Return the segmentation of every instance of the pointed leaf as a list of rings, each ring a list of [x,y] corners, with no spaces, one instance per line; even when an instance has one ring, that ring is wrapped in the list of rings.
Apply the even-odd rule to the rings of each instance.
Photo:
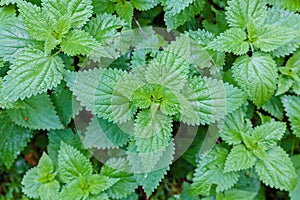
[[[206,155],[199,160],[194,176],[191,191],[192,194],[203,195],[208,196],[213,184],[217,184],[216,192],[221,192],[230,188],[238,181],[239,175],[238,173],[234,172],[223,173],[224,166],[228,152],[225,148],[216,147]]]
[[[21,99],[42,93],[57,86],[62,80],[62,73],[64,66],[62,59],[60,57],[54,56],[45,55],[45,53],[39,50],[33,49],[26,49],[19,54],[11,67],[11,69],[4,78],[3,87],[1,92],[3,93],[5,99],[9,101],[16,101],[17,99]]]
[[[124,26],[125,22],[124,20],[114,15],[113,15],[105,13],[101,15],[96,15],[96,17],[92,18],[89,22],[85,30],[98,41],[102,42],[111,37],[117,34],[117,29],[122,28],[120,27]]]
[[[251,58],[247,55],[240,57],[234,62],[232,70],[233,76],[241,88],[247,92],[249,99],[253,101],[258,107],[262,106],[274,93],[276,86],[278,76],[275,62],[271,56],[258,53],[254,53]]]
[[[46,94],[40,94],[42,95],[33,96],[18,102],[21,107],[19,108],[15,108],[7,110],[7,113],[13,122],[20,126],[32,129],[40,129],[44,130],[57,129],[64,128],[60,121],[56,113],[54,106],[53,106],[49,96]]]
[[[47,13],[49,17],[54,19],[57,21],[63,16],[67,14],[70,15],[71,19],[71,27],[74,28],[80,28],[84,25],[85,25],[88,20],[92,15],[92,0],[42,0],[42,4],[43,8]]]
[[[89,124],[82,142],[83,142],[85,148],[90,148],[105,149],[116,148],[124,146],[128,141],[129,139],[128,135],[125,131],[124,129],[128,129],[130,125],[131,124],[125,125],[121,125],[115,124],[106,120],[95,117],[94,117]]]
[[[73,147],[64,143],[65,142],[61,142],[61,146],[59,151],[58,154],[58,171],[60,175],[61,180],[66,183],[74,180],[81,176],[86,176],[91,175],[92,171],[92,166],[89,160],[83,154]]]
[[[72,56],[78,55],[80,54],[85,55],[89,54],[92,50],[98,46],[97,41],[91,36],[86,32],[82,30],[74,30],[65,35],[65,39],[61,42],[61,48],[67,55]]]
[[[246,28],[248,24],[250,21],[257,25],[258,26],[263,24],[265,20],[267,13],[267,8],[265,5],[264,1],[256,0],[232,0],[228,2],[228,8],[227,6],[226,17],[227,21],[229,25],[229,26],[233,27],[242,28],[242,29]]]
[[[289,122],[291,123],[291,128],[296,136],[300,138],[300,97],[296,96],[290,96],[286,95],[284,96],[283,96],[282,100],[286,114],[287,114]]]
[[[246,39],[247,39],[247,37],[246,33],[243,29],[237,28],[231,28],[222,33],[215,39],[211,42],[209,43],[208,47],[217,51],[222,51],[229,52],[233,53],[237,55],[242,55],[248,52],[249,48],[249,44]]]
[[[237,145],[232,148],[228,156],[227,156],[225,165],[224,172],[239,171],[245,169],[251,168],[255,163],[257,159],[256,158],[252,153],[245,148],[245,146],[240,144],[241,145]]]
[[[296,184],[297,176],[291,160],[288,156],[286,152],[281,148],[276,146],[267,152],[267,156],[265,160],[259,160],[256,165],[256,171],[258,174],[262,182],[271,187],[274,188],[282,190],[290,191],[294,188]]]

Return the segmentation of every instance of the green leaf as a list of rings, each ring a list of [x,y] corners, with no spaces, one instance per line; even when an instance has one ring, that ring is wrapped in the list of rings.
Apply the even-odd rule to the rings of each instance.
[[[0,57],[3,57],[4,62],[5,61],[9,61],[12,63],[15,58],[27,47],[31,44],[34,44],[36,41],[32,39],[31,38],[28,34],[26,29],[21,19],[14,17],[10,20],[6,21],[2,19],[0,20],[5,22],[0,22]]]
[[[252,135],[252,137],[253,141],[263,148],[265,150],[267,150],[276,145],[276,141],[277,143],[283,136],[286,131],[286,124],[283,122],[269,122],[271,123],[266,123],[260,126],[255,127],[251,135]]]
[[[292,161],[294,165],[295,169],[296,168],[297,177],[298,177],[297,179],[297,183],[295,187],[292,191],[290,191],[289,195],[291,199],[292,200],[296,200],[300,198],[300,164],[299,166],[300,160],[300,156],[299,154],[292,157]]]
[[[289,191],[293,190],[296,184],[297,176],[291,160],[283,149],[277,146],[273,147],[275,148],[270,149],[267,153],[265,160],[259,160],[256,165],[255,167],[256,171],[258,174],[263,183],[271,187],[272,188]]]
[[[191,189],[191,194],[203,195],[208,196],[213,184],[217,185],[215,192],[221,192],[230,188],[238,181],[239,174],[235,172],[231,172],[225,173],[223,172],[224,166],[228,152],[225,148],[222,148],[218,146],[211,151],[206,155],[203,156],[199,161],[195,172]]]
[[[134,175],[129,171],[131,171],[131,167],[128,162],[123,158],[110,158],[105,164],[102,168],[101,171],[100,175],[109,176],[107,177],[114,178],[118,178],[119,180],[113,186],[106,190],[106,194],[107,194],[112,198],[116,198],[118,199],[127,197],[129,195],[134,192],[138,185],[135,180]]]
[[[60,175],[61,180],[66,183],[70,182],[76,179],[81,176],[88,176],[92,174],[92,166],[89,160],[83,154],[73,147],[63,142],[61,142],[60,151],[59,149],[58,156],[58,171]]]
[[[268,9],[266,23],[271,25],[285,27],[295,30],[300,30],[300,24],[298,23],[300,19],[300,15],[277,7],[273,7]],[[288,55],[293,52],[299,47],[300,43],[299,37],[296,37],[296,38],[287,44],[282,46],[278,48],[272,52],[273,56],[280,57]]]
[[[269,113],[273,116],[281,120],[283,119],[283,112],[284,110],[283,105],[279,97],[272,96],[262,107],[262,109],[263,109]]]
[[[80,177],[67,184],[60,194],[60,199],[64,200],[73,199],[79,199],[77,200],[86,199],[90,199],[90,196],[94,195],[98,195],[102,192],[110,187],[119,180],[116,178],[110,178],[105,176],[97,175],[91,175],[84,177]]]
[[[33,168],[26,172],[25,176],[23,178],[22,183],[23,187],[22,188],[23,191],[28,197],[33,198],[37,198],[39,197],[43,200],[44,200],[52,198],[57,198],[60,187],[59,181],[55,180],[56,172],[54,171],[54,167],[52,162],[49,156],[45,153],[44,152],[39,162],[38,166]]]
[[[149,153],[163,150],[171,143],[172,119],[171,117],[164,114],[158,110],[152,115],[151,110],[143,110],[138,113],[137,118],[135,122],[134,133],[137,149],[141,153]]]
[[[164,18],[167,28],[171,30],[171,29],[175,29],[180,26],[192,19],[194,16],[198,14],[203,10],[205,2],[204,0],[194,0],[193,3],[189,4],[186,8],[182,10],[178,13],[174,15],[171,14],[173,13],[165,12]]]
[[[225,197],[222,193],[218,193],[216,197],[216,200],[236,200],[234,199],[252,200],[256,198],[257,192],[251,191],[242,190],[238,189],[232,189],[225,192]]]
[[[80,137],[76,134],[75,135],[71,129],[65,129],[63,130],[53,130],[49,131],[48,136],[49,142],[47,148],[49,155],[55,164],[57,164],[58,159],[57,157],[61,142],[63,142],[73,146],[75,148],[80,150],[80,152],[87,156],[91,154],[87,151],[88,150],[82,148],[82,142]]]
[[[7,110],[7,113],[10,119],[18,125],[24,127],[32,129],[39,129],[46,130],[55,129],[59,129],[64,128],[60,121],[57,115],[54,107],[48,95],[44,93],[44,94],[39,95],[24,99],[23,101],[19,101],[20,108],[15,108]]]
[[[85,55],[89,54],[92,50],[98,46],[97,41],[91,36],[86,32],[82,30],[74,30],[65,35],[65,39],[61,42],[61,48],[63,52],[70,56],[80,55],[79,54]]]
[[[209,43],[208,48],[215,49],[213,50],[220,51],[231,52],[237,55],[242,55],[248,52],[249,50],[249,44],[247,40],[247,36],[245,31],[243,29],[239,28],[231,28],[222,33],[215,39],[211,42]]]
[[[0,159],[3,164],[9,169],[12,165],[14,161],[27,144],[28,143],[32,136],[31,132],[29,130],[16,125],[11,121],[7,119],[7,114],[3,111],[1,112],[0,113],[0,121],[1,125],[0,130],[1,137],[0,144]]]
[[[188,83],[181,92],[183,96],[182,98],[178,94],[180,104],[181,112],[180,120],[188,124],[194,125],[207,124],[215,121],[219,119],[223,118],[226,112],[226,93],[224,83],[215,79],[196,77],[188,78]]]
[[[47,14],[43,12],[41,8],[29,2],[25,1],[18,1],[17,6],[18,4],[20,14],[28,31],[33,38],[39,40],[44,41],[50,38],[54,38],[53,34],[52,36],[52,31],[55,23],[54,19],[51,17],[47,16]]]
[[[95,14],[99,14],[100,16],[100,14],[109,13],[114,13],[116,5],[115,2],[106,0],[94,0],[92,1],[93,9],[93,10]]]
[[[290,96],[286,95],[282,97],[282,100],[286,114],[291,125],[291,128],[293,132],[296,136],[300,138],[300,97],[296,96]]]
[[[102,42],[116,35],[117,33],[117,29],[122,28],[120,27],[124,26],[125,22],[124,20],[114,15],[113,15],[105,13],[101,15],[96,15],[96,17],[92,18],[89,22],[85,30],[91,35],[98,41]]]
[[[117,83],[118,84],[119,80],[120,82],[123,75],[124,77],[125,71],[108,69],[103,72],[103,73],[98,83],[97,88],[95,94],[95,111],[100,119],[101,118],[108,119],[109,122],[113,121],[115,123],[124,123],[130,121],[135,110],[135,107],[130,103],[128,98],[118,91]]]
[[[149,173],[142,173],[134,174],[134,176],[138,184],[142,186],[148,198],[150,196],[154,191],[159,185],[160,182],[164,177],[169,169],[169,166],[156,170]]]
[[[287,92],[292,86],[294,82],[293,80],[288,77],[281,75],[279,75],[278,84],[278,88],[276,92],[275,96],[278,96]]]
[[[238,171],[250,168],[254,165],[257,159],[256,158],[252,153],[245,148],[245,146],[240,144],[240,145],[233,146],[228,156],[227,156],[225,165],[224,172]]]
[[[99,119],[101,118],[94,117],[89,124],[82,142],[83,142],[85,148],[89,148],[106,149],[122,147],[123,146],[128,142],[129,138],[128,133],[125,133],[126,129],[133,128],[134,127],[130,127],[130,124],[126,124],[122,125],[115,124],[104,119]]]
[[[26,49],[20,53],[14,61],[13,65],[10,67],[11,69],[4,78],[2,92],[6,101],[15,101],[19,99],[23,100],[24,98],[39,94],[47,91],[54,88],[61,82],[62,78],[62,73],[64,66],[63,62],[61,58],[56,56],[45,55],[45,53],[39,50],[33,49]]]
[[[76,73],[74,72],[67,71],[65,79],[67,83],[67,85],[76,97],[76,98],[80,103],[83,106],[89,111],[92,111],[92,113],[95,113],[94,105],[95,103],[95,94],[97,86],[101,76],[102,75],[104,70],[99,68],[95,68],[97,69],[86,70],[84,71],[80,71]]]
[[[263,24],[265,20],[267,13],[267,8],[265,5],[264,1],[256,0],[231,0],[226,4],[230,5],[227,8],[226,14],[226,18],[229,25],[231,27],[239,28],[244,29],[246,28],[249,22],[251,22],[258,26]]]
[[[251,100],[259,107],[266,103],[269,98],[273,95],[275,90],[278,76],[275,62],[271,56],[259,53],[254,53],[251,58],[247,55],[240,57],[234,62],[232,70],[233,76],[235,80],[242,89],[246,91],[248,95],[250,100]]]
[[[130,1],[137,10],[143,11],[148,10],[152,8],[153,8],[161,2],[158,0],[132,0]]]
[[[74,99],[73,100],[72,92],[66,87],[66,83],[64,82],[63,82],[54,90],[51,96],[51,98],[56,109],[59,117],[64,125],[65,126],[66,126],[70,123],[72,118],[77,114],[78,114],[81,108],[79,104],[79,102]]]
[[[296,36],[297,38],[297,33],[293,29],[282,27],[271,25],[265,25],[265,26],[257,28],[254,35],[249,35],[250,40],[253,44],[255,47],[259,48],[263,51],[268,52],[272,51],[288,43],[294,39]]]
[[[188,66],[186,62],[179,62],[182,60],[178,59],[175,58],[179,57],[175,54],[168,52],[166,53],[162,53],[152,64],[151,62],[147,68],[146,67],[145,77],[148,83],[157,84],[159,84],[165,87],[174,91],[178,91],[182,89],[187,80],[187,76],[185,73]]]
[[[118,15],[122,18],[129,24],[131,25],[132,22],[133,12],[134,9],[132,4],[131,3],[127,1],[122,1],[124,2],[119,2],[116,4],[116,8],[115,8]]]
[[[132,167],[132,171],[136,174],[143,174],[146,176],[148,174],[169,166],[172,162],[174,158],[175,149],[175,145],[173,141],[171,141],[166,147],[150,152],[139,152],[136,145],[134,143],[130,143],[129,146],[127,153],[126,151],[129,162]]]
[[[245,103],[247,99],[247,95],[241,90],[227,83],[224,83],[224,87],[226,94],[226,115],[233,112],[240,107],[245,104]]]
[[[80,28],[84,25],[86,24],[86,23],[92,15],[92,0],[44,0],[42,1],[43,11],[45,11],[49,17],[54,19],[57,21],[63,16],[68,14],[71,18],[71,28]]]
[[[166,13],[170,14],[168,15],[173,15],[173,16],[179,13],[192,3],[193,3],[194,0],[166,0],[165,4],[166,4],[165,10],[166,8]]]
[[[248,134],[251,130],[252,132],[252,126],[250,122],[251,121],[245,121],[245,109],[240,108],[236,111],[230,114],[225,117],[225,121],[223,127],[220,127],[221,131],[220,135],[222,139],[223,140],[229,144],[234,145],[239,144],[243,141],[242,136],[242,134]]]

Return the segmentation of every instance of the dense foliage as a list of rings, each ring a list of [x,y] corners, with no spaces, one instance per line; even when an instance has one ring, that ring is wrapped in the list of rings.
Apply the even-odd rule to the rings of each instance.
[[[300,14],[300,2],[295,0],[88,0],[0,0],[0,17],[0,161],[0,199],[92,199],[183,199],[227,200],[250,199],[300,199]]]

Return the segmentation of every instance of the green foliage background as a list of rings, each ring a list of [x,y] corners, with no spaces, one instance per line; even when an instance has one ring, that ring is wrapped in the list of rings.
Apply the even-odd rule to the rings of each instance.
[[[300,0],[294,0],[84,0],[0,0],[0,6],[0,175],[0,199],[170,199],[196,199],[236,200],[241,199],[300,199],[300,14]],[[180,158],[172,163],[175,150],[174,135],[180,123],[189,127],[199,126],[192,144]],[[122,148],[128,152],[122,157],[112,158],[103,164],[91,156],[91,152],[83,148],[82,141],[86,147],[106,150],[113,155],[116,148]],[[84,109],[94,115],[84,130],[76,129],[76,116]],[[149,26],[164,28],[168,31],[175,30],[179,33],[174,41],[168,42],[152,30]],[[212,139],[213,148],[204,152],[200,151],[208,131],[214,131],[218,138]],[[136,41],[132,46],[149,45],[149,48],[128,50],[128,46],[120,40],[120,36],[133,37]],[[193,67],[204,68],[203,55],[210,57],[213,64],[207,66],[210,77]],[[128,131],[121,129],[120,125],[133,121],[133,128]],[[140,30],[149,40],[131,33],[132,29]],[[115,60],[108,65],[103,57]],[[214,130],[210,130],[209,125],[218,123]],[[220,74],[221,80],[214,79],[216,74]],[[135,153],[147,154],[136,158]],[[196,54],[200,48],[205,54]],[[93,65],[98,68],[88,69]],[[96,81],[96,85],[89,84]]]

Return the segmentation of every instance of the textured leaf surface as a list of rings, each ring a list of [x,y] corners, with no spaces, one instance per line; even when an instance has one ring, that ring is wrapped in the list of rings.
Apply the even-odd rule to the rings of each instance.
[[[16,158],[24,148],[27,144],[32,136],[31,132],[29,130],[16,125],[11,121],[6,118],[8,117],[4,111],[3,111],[1,112],[0,113],[0,124],[1,122],[0,131],[1,136],[0,145],[0,159],[2,163],[4,163],[7,168],[10,168]]]
[[[47,130],[64,128],[60,121],[56,113],[54,106],[53,106],[49,96],[46,94],[42,94],[40,95],[34,96],[30,98],[27,98],[22,101],[17,102],[20,104],[20,108],[16,108],[7,110],[7,114],[11,119],[13,121],[18,125],[28,128],[33,129],[40,129]]]
[[[82,142],[79,136],[76,134],[70,129],[65,129],[63,130],[51,130],[48,134],[49,144],[48,142],[47,150],[49,154],[49,155],[55,164],[57,164],[58,159],[57,157],[61,142],[72,145],[73,147],[78,149],[79,151],[85,155],[90,155],[90,154],[87,150],[83,149],[82,148]]]
[[[134,9],[132,4],[130,3],[132,2],[125,1],[123,2],[121,2],[117,3],[116,7],[116,11],[118,15],[122,18],[129,24],[131,24],[133,15],[133,11]]]
[[[268,9],[268,12],[266,22],[268,24],[277,26],[289,28],[295,30],[300,30],[300,24],[298,23],[300,19],[300,15],[281,8],[275,7],[271,7],[273,8]],[[299,37],[296,37],[296,38],[287,44],[280,47],[275,50],[272,54],[277,57],[279,57],[287,55],[293,52],[299,47],[300,43]]]
[[[188,21],[194,17],[195,15],[200,13],[204,7],[205,1],[201,0],[194,0],[193,3],[194,4],[189,4],[186,8],[182,10],[178,13],[175,15],[173,15],[167,12],[165,14],[164,19],[166,23],[168,29],[175,29],[180,26],[184,24],[187,20]]]
[[[189,4],[193,3],[194,0],[166,0],[166,13],[168,13],[170,15],[174,15],[180,13],[180,11],[181,11],[186,8]]]
[[[298,137],[300,137],[300,97],[296,96],[289,96],[287,95],[282,98],[282,103],[283,101],[284,108],[288,117],[289,122],[290,122],[292,127],[290,128],[292,129],[294,134]]]
[[[250,168],[254,165],[257,159],[256,158],[251,152],[246,149],[244,145],[235,145],[231,150],[228,156],[227,156],[225,165],[224,172],[237,171]]]
[[[97,47],[98,44],[97,43],[95,39],[86,32],[82,30],[73,30],[66,35],[64,40],[61,43],[61,48],[67,55],[71,56],[80,55],[78,54],[86,55],[90,53],[93,49]]]
[[[67,83],[67,85],[76,97],[80,104],[85,107],[88,111],[92,111],[92,113],[95,113],[94,107],[95,101],[95,93],[98,83],[103,72],[103,69],[91,69],[93,70],[80,71],[76,73],[74,72],[67,71],[65,79]]]
[[[3,57],[3,60],[12,62],[14,58],[16,58],[21,51],[25,49],[28,45],[35,43],[35,41],[29,36],[25,27],[21,19],[14,17],[10,20],[8,20],[7,21],[8,16],[5,16],[6,20],[2,19],[1,18],[0,29],[0,57]]]
[[[246,55],[238,58],[234,63],[233,68],[233,76],[235,80],[239,85],[242,89],[246,91],[249,97],[249,99],[253,101],[259,107],[263,105],[274,93],[276,86],[278,76],[275,62],[271,56],[266,55],[259,53],[255,53],[250,57]]]
[[[50,38],[54,38],[51,33],[53,29],[53,27],[55,23],[53,18],[48,16],[43,12],[41,8],[29,2],[25,1],[18,1],[17,5],[18,5],[20,13],[21,16],[27,29],[31,36],[35,39],[44,41]]]
[[[67,183],[72,181],[77,178],[81,176],[87,176],[91,174],[92,172],[92,166],[88,159],[80,152],[78,150],[71,146],[65,143],[61,142],[60,151],[59,149],[58,156],[58,171],[63,182]]]
[[[254,36],[252,35],[248,37],[253,37],[255,38],[253,42],[254,46],[261,49],[262,51],[269,52],[274,50],[288,43],[293,40],[297,36],[297,32],[292,29],[288,28],[280,27],[272,25],[265,25],[265,26],[258,28],[255,35]]]
[[[232,0],[228,2],[228,8],[227,6],[226,18],[229,25],[229,26],[233,27],[242,28],[242,29],[246,28],[248,24],[250,21],[257,25],[261,25],[263,24],[267,14],[266,9],[267,8],[264,4],[264,1],[256,0]]]
[[[219,51],[231,52],[237,55],[241,55],[247,53],[249,49],[249,43],[246,41],[247,37],[246,33],[243,29],[239,28],[232,28],[227,30],[211,42],[210,42],[208,47],[213,49]]]
[[[64,66],[62,59],[60,57],[52,56],[45,55],[45,53],[39,50],[31,49],[27,49],[22,51],[14,61],[10,71],[8,73],[4,78],[3,87],[1,92],[3,93],[5,100],[12,101],[16,101],[17,99],[21,99],[42,93],[57,86],[62,80],[62,74]]]
[[[228,152],[225,148],[215,147],[212,151],[199,160],[194,176],[191,190],[192,194],[197,194],[204,195],[208,196],[211,188],[213,184],[217,184],[216,192],[220,192],[228,189],[232,187],[238,180],[239,174],[234,172],[223,173],[224,166]]]
[[[70,15],[71,19],[71,27],[74,28],[81,28],[88,20],[92,15],[92,0],[62,0],[64,1],[58,0],[43,0],[42,3],[43,8],[45,9],[49,17],[57,20],[55,21],[58,21],[62,16],[66,15]]]
[[[171,141],[172,122],[172,118],[164,114],[158,110],[152,115],[150,110],[143,110],[138,113],[137,118],[135,122],[134,134],[138,151],[142,153],[147,153],[164,150],[170,143]]]
[[[119,178],[119,181],[114,184],[113,186],[109,188],[106,192],[111,198],[116,198],[118,199],[126,197],[132,193],[136,189],[138,185],[135,179],[133,174],[131,172],[131,168],[128,162],[124,159],[120,158],[116,159],[117,158],[113,158],[109,160],[108,160],[102,168],[100,174],[103,175],[107,176],[111,178]]]
[[[132,114],[135,110],[134,106],[130,103],[128,98],[118,91],[116,86],[118,82],[125,73],[124,71],[118,70],[106,69],[100,78],[95,94],[95,111],[98,117],[102,118],[107,119],[116,123],[123,123],[131,120]]]
[[[265,160],[259,160],[256,165],[255,167],[256,171],[258,174],[263,183],[273,188],[278,188],[276,189],[291,191],[294,187],[296,183],[296,180],[297,176],[291,160],[283,149],[279,147],[274,147],[267,152],[267,156]]]
[[[72,118],[79,113],[79,112],[81,108],[79,104],[79,102],[74,99],[73,100],[72,92],[66,87],[66,83],[64,82],[62,82],[53,92],[51,96],[51,98],[56,109],[59,117],[64,126],[66,126],[70,123]]]
[[[135,174],[134,176],[137,181],[139,185],[142,185],[143,189],[146,193],[147,197],[149,197],[154,191],[158,186],[160,182],[164,177],[169,169],[169,166],[161,169],[147,173]]]
[[[266,123],[260,126],[254,128],[252,135],[253,142],[257,143],[260,146],[265,150],[267,150],[276,145],[276,142],[280,140],[283,136],[286,131],[286,124],[282,122],[269,122],[271,123]]]
[[[127,133],[123,131],[131,125],[127,124],[129,125],[124,124],[122,128],[122,125],[115,124],[106,120],[95,117],[94,117],[90,123],[89,124],[86,131],[85,136],[83,139],[83,143],[86,149],[87,148],[92,148],[103,149],[116,148],[120,147],[124,145],[128,142],[129,138]]]
[[[96,17],[92,18],[89,22],[86,28],[85,28],[88,33],[93,36],[96,40],[101,42],[117,34],[117,29],[121,28],[125,23],[125,21],[117,16],[105,13],[101,15],[96,15]]]
[[[24,193],[29,197],[33,198],[37,198],[39,197],[43,200],[45,200],[51,198],[57,198],[60,187],[59,183],[56,179],[55,181],[56,172],[54,171],[54,167],[52,162],[50,158],[47,154],[43,153],[38,165],[28,171],[27,172],[23,178],[22,182],[23,188],[22,188]]]
[[[249,121],[245,121],[245,114],[243,109],[241,108],[236,111],[230,114],[225,117],[225,121],[220,133],[221,138],[227,142],[229,144],[240,144],[242,141],[242,134],[248,134],[252,129],[251,124]]]
[[[283,119],[283,112],[284,110],[283,105],[279,97],[276,97],[274,96],[266,102],[262,107],[262,108],[273,116],[281,120]]]

